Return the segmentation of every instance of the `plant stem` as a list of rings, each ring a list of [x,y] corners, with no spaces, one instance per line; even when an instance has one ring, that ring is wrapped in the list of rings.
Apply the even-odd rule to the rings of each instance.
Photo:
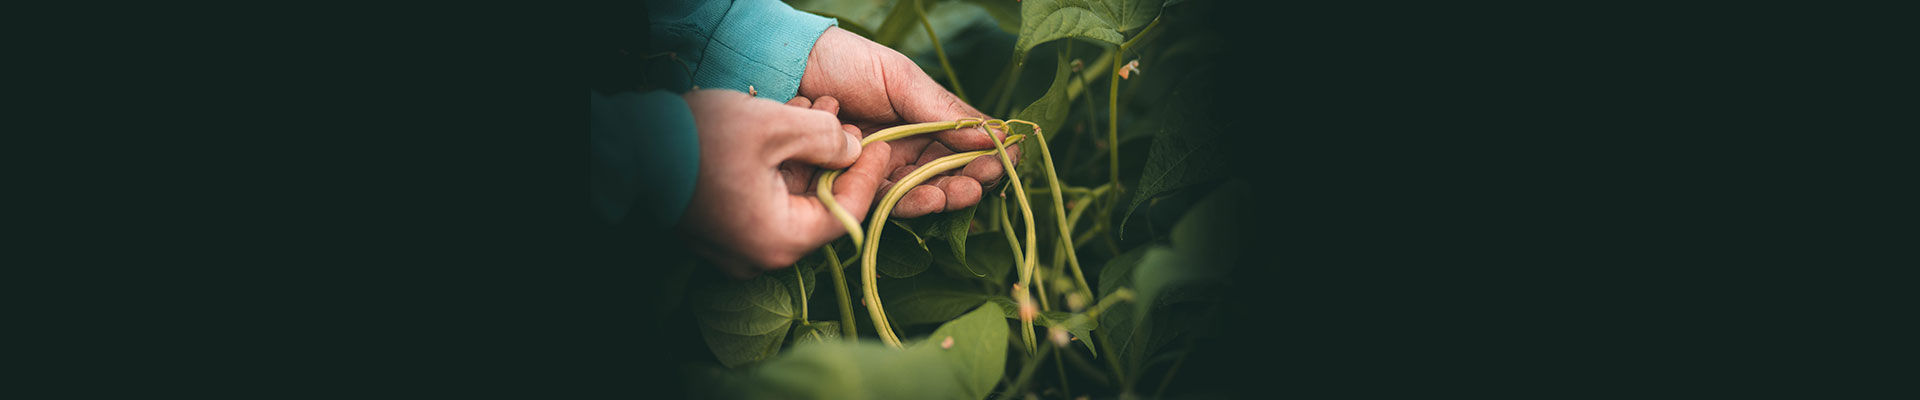
[[[800,298],[800,306],[799,320],[804,325],[810,325],[808,313],[808,304],[806,288],[802,274],[797,265],[792,268],[796,279],[798,294]]]
[[[1026,238],[1026,257],[1022,257],[1020,286],[1021,290],[1029,290],[1037,256],[1037,246],[1034,220],[1027,194],[1007,151],[1007,143],[996,139],[988,129],[981,129],[982,133],[995,144],[996,157],[1000,160],[1022,210],[1025,224]],[[1034,351],[1036,344],[1032,334],[1033,325],[1031,319],[1021,317],[1024,337],[1027,343],[1029,352]],[[1006,122],[1003,121],[998,124],[1003,130]],[[1009,135],[1008,142],[1012,141]]]
[[[1119,383],[1118,387],[1122,389],[1123,391],[1129,389],[1128,383],[1129,381],[1128,376],[1118,360],[1119,356],[1118,349],[1111,347],[1110,341],[1106,339],[1107,332],[1099,330],[1091,332],[1098,342],[1099,346],[1107,352],[1106,362],[1113,371],[1116,379]]]
[[[836,292],[842,322],[841,326],[843,337],[848,341],[857,341],[857,334],[850,297],[841,263],[830,241],[824,248],[835,284]]]
[[[1112,64],[1112,74],[1110,78],[1109,103],[1109,133],[1107,142],[1110,152],[1110,182],[1123,192],[1118,174],[1119,166],[1118,152],[1119,144],[1117,139],[1118,97],[1118,90],[1121,79],[1119,75],[1123,65],[1116,59]],[[1125,45],[1121,45],[1116,53],[1124,54]]]
[[[922,0],[915,0],[915,6],[922,24],[929,38],[939,60],[956,94],[962,102],[970,102],[961,86],[960,82],[955,74],[954,69],[949,63],[948,58],[944,51],[936,34],[927,17],[924,9]]]
[[[1046,354],[1052,350],[1053,346],[1045,346],[1037,350],[1041,353],[1030,359],[1017,376],[1008,394],[1008,397],[1013,397],[1023,391],[1041,361],[1045,359]]]
[[[1003,197],[998,208],[999,220],[1004,228],[1002,231],[1009,244],[1016,265],[1023,265],[1024,254],[1018,243],[1018,239],[1012,231],[1013,225],[1008,216],[1009,209],[1005,204],[1005,200]],[[1002,192],[1006,191],[1006,187],[1002,187]]]
[[[1038,125],[1031,122],[1014,120],[1019,122],[1023,122],[1033,127],[1035,140],[1039,145],[1045,170],[1050,186],[1057,189],[1051,192],[1060,239],[1068,243],[1072,243],[1071,228],[1068,224],[1063,197],[1059,188],[1061,188],[1045,138]],[[1087,283],[1073,246],[1064,246],[1055,250],[1063,251],[1072,269],[1079,289],[1090,298],[1094,297],[1091,288]],[[1109,185],[1119,185],[1117,180],[1109,183]]]
[[[995,115],[1008,115],[1009,102],[1014,95],[1021,77],[1022,67],[1024,60],[1012,60],[1010,68],[1011,76],[1006,91],[1000,98],[995,108],[996,112]]]
[[[1063,397],[1071,399],[1070,387],[1065,370],[1065,363],[1062,361],[1061,352],[1053,352],[1052,355],[1055,362],[1057,374],[1060,380],[1061,390]]]
[[[1084,91],[1086,86],[1097,82],[1099,78],[1104,78],[1106,75],[1092,75],[1091,78],[1084,78],[1078,82],[1070,82],[1068,89],[1069,101],[1078,98]],[[1107,68],[1107,64],[1111,62],[1115,52],[1111,49],[1104,49],[1103,53],[1091,63],[1084,64],[1082,74],[1104,68]]]

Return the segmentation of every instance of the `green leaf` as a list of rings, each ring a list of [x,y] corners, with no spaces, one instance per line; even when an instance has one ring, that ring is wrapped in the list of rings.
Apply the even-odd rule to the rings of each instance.
[[[950,321],[954,318],[987,302],[991,295],[948,288],[917,288],[910,290],[883,290],[883,299],[889,320],[894,324],[902,326]],[[886,293],[900,293],[887,297]]]
[[[828,262],[821,256],[818,260],[804,259],[789,268],[773,271],[766,274],[771,276],[785,287],[794,305],[793,310],[797,320],[801,310],[808,306],[801,299],[810,299],[814,296],[819,268],[819,264]],[[804,292],[807,296],[799,296],[799,294]],[[804,282],[804,287],[800,286]]]
[[[940,327],[931,335],[913,342],[905,349],[892,349],[875,343],[811,342],[797,345],[793,351],[741,373],[723,375],[713,385],[717,398],[759,399],[764,398],[809,399],[925,398],[948,399],[981,399],[987,396],[1004,373],[1009,331],[1007,324],[991,307],[982,306]],[[949,336],[953,339],[951,346],[942,345]]]
[[[1182,105],[1171,111],[1154,136],[1142,175],[1135,188],[1130,190],[1134,194],[1120,225],[1120,234],[1124,237],[1131,215],[1140,205],[1156,196],[1175,190],[1215,180],[1228,168],[1215,130],[1205,128],[1208,124],[1188,112],[1192,104],[1203,100],[1180,95],[1172,103]]]
[[[905,278],[914,276],[926,270],[932,263],[933,259],[928,248],[918,234],[898,223],[884,225],[876,259],[876,267],[882,275],[895,278]]]
[[[1097,359],[1098,353],[1095,348],[1090,332],[1096,328],[1098,322],[1093,318],[1088,318],[1083,314],[1072,314],[1056,311],[1042,313],[1043,318],[1048,326],[1056,326],[1065,328],[1071,333],[1073,337],[1078,338],[1075,342],[1082,344]]]
[[[793,331],[794,345],[818,342],[840,342],[841,332],[838,321],[809,321],[809,324],[795,325]]]
[[[722,364],[733,367],[764,359],[777,353],[794,317],[794,304],[785,285],[778,282],[774,274],[764,274],[749,281],[723,280],[706,285],[696,291],[693,311],[704,339]]]
[[[1024,62],[1026,53],[1034,47],[1044,43],[1063,38],[1082,38],[1119,45],[1125,41],[1123,33],[1143,28],[1159,15],[1160,9],[1165,2],[1158,0],[1028,0],[1021,3],[1021,25],[1020,36],[1015,49],[1015,59]]]
[[[1099,1],[1072,0],[1031,0],[1021,4],[1022,24],[1020,35],[1016,43],[1014,59],[1023,64],[1027,53],[1033,48],[1044,43],[1059,39],[1077,37],[1119,45],[1124,39],[1112,12]]]
[[[1053,81],[1045,94],[1015,114],[1013,118],[1033,122],[1041,127],[1043,136],[1054,135],[1060,132],[1059,127],[1064,123],[1073,104],[1068,97],[1068,88],[1071,77],[1070,55],[1063,49],[1058,52],[1058,62]],[[1044,172],[1025,172],[1039,167],[1039,162],[1031,162],[1038,159],[1039,151],[1028,151],[1029,160],[1023,161],[1016,171],[1021,173],[1021,177],[1024,181],[1046,183]],[[1027,131],[1024,124],[1013,124],[1015,133],[1032,133]],[[1035,212],[1042,210],[1036,206]],[[1064,167],[1056,164],[1056,168]]]
[[[971,227],[975,212],[980,207],[976,205],[959,210],[916,218],[911,225],[919,232],[925,232],[928,237],[945,240],[955,260],[961,260],[961,267],[969,266],[965,263],[967,249],[966,244]]]
[[[1007,322],[998,316],[993,307],[983,305],[945,325],[936,330],[923,341],[910,346],[909,351],[939,351],[948,365],[958,370],[964,397],[974,399],[985,398],[1004,374],[1009,331]],[[951,347],[944,344],[947,338],[954,339]]]

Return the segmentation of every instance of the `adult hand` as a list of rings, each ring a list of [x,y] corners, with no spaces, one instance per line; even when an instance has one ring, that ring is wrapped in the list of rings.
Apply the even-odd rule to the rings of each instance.
[[[814,195],[813,174],[815,167],[848,170],[833,182],[834,198],[852,214],[864,217],[885,177],[890,144],[877,143],[861,148],[857,127],[843,124],[834,115],[841,109],[835,98],[823,97],[814,102],[801,97],[785,104],[730,90],[699,90],[683,95],[693,115],[700,143],[699,168],[694,192],[678,229],[690,236],[693,249],[736,278],[750,278],[765,270],[788,266],[809,252],[847,232]]]
[[[839,116],[867,133],[897,125],[987,117],[936,83],[912,61],[898,52],[837,27],[830,27],[819,37],[811,51],[799,89],[801,97],[817,98],[829,96],[839,101]],[[978,204],[984,187],[994,185],[1003,174],[1001,161],[995,155],[977,158],[964,167],[929,180],[910,190],[891,213],[893,217],[912,218],[932,213],[957,210]],[[882,191],[920,165],[953,153],[994,148],[994,144],[975,127],[921,135],[890,142],[891,150],[884,167],[886,181],[880,185]],[[1007,149],[1017,163],[1020,153],[1016,145]],[[995,139],[1004,139],[1004,132],[994,132]],[[849,212],[862,213],[867,209],[854,210],[849,206]]]

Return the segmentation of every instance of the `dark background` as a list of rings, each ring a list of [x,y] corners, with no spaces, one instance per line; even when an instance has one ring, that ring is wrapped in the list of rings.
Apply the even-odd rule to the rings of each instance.
[[[1757,133],[1815,125],[1768,105],[1787,92],[1834,96],[1782,79],[1781,54],[1873,57],[1887,52],[1838,52],[1809,39],[1803,10],[1590,6],[1359,5],[1329,8],[1263,4],[1214,8],[1233,49],[1220,62],[1238,66],[1229,90],[1216,90],[1217,120],[1232,136],[1234,173],[1255,183],[1263,210],[1246,217],[1254,241],[1234,281],[1263,283],[1260,290],[1234,290],[1220,339],[1201,344],[1178,385],[1212,385],[1251,397],[1375,397],[1386,393],[1543,397],[1665,393],[1712,394],[1734,387],[1776,393],[1805,381],[1752,379],[1721,372],[1788,364],[1793,351],[1757,351],[1756,321],[1807,312],[1784,304],[1745,260],[1812,261],[1786,234],[1808,218],[1774,215],[1772,186],[1814,180],[1791,172],[1809,161],[1765,147],[1802,144]],[[580,53],[640,19],[615,6],[586,14],[548,14],[516,9],[412,10],[286,9],[241,22],[146,21],[68,53],[95,54],[70,82],[91,85],[73,103],[97,105],[62,122],[135,134],[136,141],[90,140],[82,148],[111,148],[47,165],[95,175],[99,194],[65,203],[56,237],[87,240],[54,252],[80,265],[129,265],[128,272],[86,276],[57,303],[84,308],[52,326],[90,356],[64,355],[45,370],[112,374],[115,384],[74,387],[243,396],[502,394],[547,397],[673,397],[674,374],[648,362],[689,350],[635,310],[647,271],[602,245],[637,237],[584,224],[585,142],[577,99]],[[1865,38],[1882,24],[1852,24]],[[146,150],[158,141],[183,150]]]

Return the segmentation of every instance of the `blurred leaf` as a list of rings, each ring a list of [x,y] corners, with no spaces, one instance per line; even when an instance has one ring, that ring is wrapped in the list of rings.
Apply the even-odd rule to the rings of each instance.
[[[904,350],[889,348],[875,343],[811,342],[796,346],[793,351],[742,373],[724,375],[715,383],[716,397],[746,399],[778,398],[785,399],[876,399],[897,398],[984,399],[1004,374],[1009,328],[991,307],[982,306],[940,327],[930,336],[913,342]],[[942,346],[949,336],[953,339],[951,346]]]
[[[888,47],[897,49],[901,47],[908,34],[921,30],[918,10],[914,7],[914,0],[895,0],[892,5],[889,14],[879,27],[875,31],[872,40]]]
[[[882,236],[879,241],[879,248],[876,257],[876,267],[880,273],[888,277],[899,278],[911,277],[925,271],[932,263],[931,253],[918,234],[898,223],[883,224]]]
[[[1109,350],[1117,357],[1122,365],[1129,366],[1129,370],[1138,365],[1139,354],[1144,346],[1135,345],[1135,337],[1150,335],[1152,326],[1137,323],[1135,308],[1130,305],[1117,305],[1109,308],[1098,317],[1098,325],[1109,346],[1114,346]],[[1099,278],[1099,289],[1102,297],[1107,296],[1120,289],[1133,287],[1133,271],[1139,264],[1141,257],[1153,246],[1142,246],[1123,253],[1109,260],[1102,269]]]
[[[724,280],[715,282],[697,291],[693,310],[702,334],[710,349],[723,364],[732,367],[764,359],[776,353],[794,317],[793,303],[786,286],[778,282],[774,274],[765,274],[748,281]]]
[[[1019,34],[1021,27],[1021,2],[1001,0],[963,0],[967,3],[975,4],[986,10],[991,17],[996,20],[997,24],[1003,32]]]
[[[1134,288],[1136,296],[1133,306],[1108,308],[1099,318],[1100,330],[1129,373],[1137,374],[1175,338],[1202,322],[1205,308],[1198,303],[1182,304],[1194,301],[1217,300],[1227,283],[1226,276],[1237,262],[1238,248],[1246,244],[1239,234],[1236,216],[1244,210],[1250,188],[1245,182],[1236,180],[1220,186],[1186,212],[1176,224],[1170,237],[1171,245],[1154,245],[1139,247],[1116,256],[1103,267],[1099,280],[1100,291],[1104,295],[1124,287]]]
[[[1235,180],[1221,186],[1191,209],[1174,227],[1171,247],[1157,246],[1144,255],[1134,273],[1135,290],[1138,294],[1135,310],[1144,315],[1149,307],[1170,303],[1158,297],[1170,294],[1184,297],[1194,295],[1194,291],[1174,292],[1188,287],[1225,283],[1226,275],[1237,262],[1238,251],[1244,239],[1235,225],[1249,195],[1249,185],[1243,181]],[[1217,296],[1217,291],[1206,295]]]

